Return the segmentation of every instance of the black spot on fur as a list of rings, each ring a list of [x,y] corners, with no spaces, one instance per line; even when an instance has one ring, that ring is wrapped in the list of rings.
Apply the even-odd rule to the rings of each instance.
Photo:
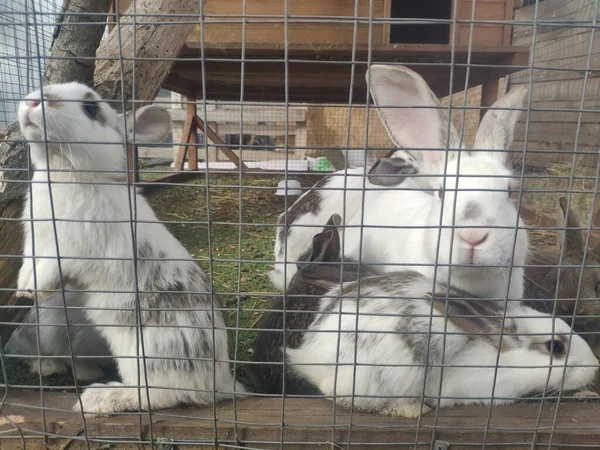
[[[472,220],[477,218],[481,216],[482,210],[481,205],[475,202],[469,202],[465,207],[463,214],[463,218],[466,220]]]
[[[319,188],[323,186],[333,178],[329,176],[321,179],[307,192],[301,197],[287,210],[287,214],[281,214],[278,219],[279,229],[278,239],[283,242],[286,235],[286,228],[288,237],[291,231],[290,226],[300,217],[308,213],[312,212],[316,214],[320,213],[322,208],[322,201],[323,195]]]

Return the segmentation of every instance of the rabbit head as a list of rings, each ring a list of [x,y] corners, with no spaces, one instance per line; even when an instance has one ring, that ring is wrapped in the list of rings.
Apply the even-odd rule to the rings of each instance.
[[[513,352],[513,356],[518,361],[521,357],[523,365],[527,365],[530,361],[547,359],[547,366],[552,368],[548,382],[548,389],[559,389],[570,390],[579,389],[589,384],[593,381],[598,369],[598,361],[590,347],[582,337],[572,332],[571,327],[561,319],[555,319],[549,315],[543,314],[531,308],[524,306],[518,310],[512,311],[521,317],[512,319],[516,325],[515,330],[519,346],[507,352]],[[546,386],[540,386],[540,390]]]
[[[62,170],[91,170],[99,172],[124,171],[126,166],[125,140],[140,142],[161,142],[170,133],[171,125],[170,114],[164,109],[153,105],[137,108],[135,116],[128,112],[125,118],[119,114],[91,88],[79,83],[66,83],[45,86],[40,90],[30,93],[19,105],[18,116],[22,132],[31,145],[31,153],[34,166],[39,169],[47,167],[47,158],[51,168]]]
[[[338,229],[342,222],[341,217],[337,214],[333,214],[328,221],[322,232],[315,235],[312,240],[311,248],[300,258],[301,262],[297,263],[298,270],[295,274],[288,288],[288,294],[294,293],[298,291],[305,294],[309,293],[314,295],[323,293],[342,282],[356,281],[359,276],[366,276],[374,274],[372,270],[350,258],[341,259],[341,243]]]
[[[476,136],[474,150],[461,150],[459,137],[448,117],[447,108],[443,108],[424,80],[416,73],[404,67],[374,65],[367,71],[371,94],[380,117],[393,143],[402,150],[381,161],[371,169],[369,176],[370,183],[391,186],[399,184],[416,168],[418,172],[419,184],[432,194],[429,215],[430,226],[426,246],[435,261],[438,239],[440,243],[438,263],[471,266],[498,266],[523,265],[528,245],[528,239],[514,202],[514,194],[517,187],[507,163],[505,151],[512,143],[513,133],[520,111],[513,109],[523,107],[527,91],[522,88],[514,89],[496,102],[483,118]]]

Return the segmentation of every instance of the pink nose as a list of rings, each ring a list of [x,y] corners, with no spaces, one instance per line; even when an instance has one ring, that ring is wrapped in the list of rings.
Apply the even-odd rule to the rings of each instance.
[[[27,102],[30,107],[33,108],[34,108],[40,105],[40,101],[38,100],[32,100]]]
[[[473,230],[469,231],[459,233],[459,238],[473,247],[483,244],[487,239],[489,235],[489,232],[485,230]]]

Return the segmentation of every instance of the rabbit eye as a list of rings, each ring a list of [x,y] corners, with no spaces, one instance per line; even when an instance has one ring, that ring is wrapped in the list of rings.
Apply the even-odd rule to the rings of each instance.
[[[550,340],[545,342],[546,349],[547,349],[549,353],[554,354],[563,354],[565,349],[564,350],[564,345],[561,341],[555,340]]]
[[[98,106],[98,102],[94,101],[87,101],[83,103],[83,109],[86,114],[92,119],[95,119],[97,115],[99,104]]]
[[[509,186],[507,192],[507,196],[510,200],[511,199],[515,196],[514,195],[515,192],[512,186]]]

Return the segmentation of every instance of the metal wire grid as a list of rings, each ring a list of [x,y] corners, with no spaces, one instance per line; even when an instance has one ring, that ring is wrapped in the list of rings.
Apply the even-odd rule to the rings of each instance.
[[[30,22],[31,18],[32,2],[25,0],[1,0],[0,5],[0,20],[2,24],[0,31],[0,58],[2,62],[0,69],[0,128],[8,125],[14,118],[16,111],[16,105],[10,99],[17,99],[23,97],[39,85],[38,66],[41,62],[43,68],[44,59],[24,58],[19,57],[34,53],[33,49],[35,46]],[[55,13],[60,11],[61,1],[36,0],[33,2],[36,10],[42,14],[38,20],[47,26],[40,27],[40,48],[35,51],[42,56],[46,55],[52,40],[55,17],[46,13]]]
[[[538,14],[540,5],[535,6],[534,20],[529,21],[511,21],[513,26],[530,26],[532,34],[532,57],[529,67],[525,68],[528,75],[529,95],[529,105],[533,104],[534,77],[539,70],[547,71],[561,71],[581,73],[584,81],[579,105],[561,109],[579,113],[576,129],[575,146],[570,172],[561,178],[566,178],[568,185],[565,189],[547,189],[519,190],[518,201],[520,206],[524,196],[532,192],[536,192],[555,194],[561,192],[568,194],[570,204],[572,195],[579,194],[587,194],[593,198],[590,211],[596,211],[595,201],[600,170],[600,165],[592,169],[591,173],[581,176],[576,171],[576,157],[580,155],[594,155],[595,149],[579,151],[577,143],[582,125],[582,117],[584,113],[598,113],[598,107],[585,108],[590,78],[597,74],[593,66],[595,32],[597,25],[597,3],[590,7],[590,20],[569,21],[551,16],[552,10],[547,8],[545,17]],[[194,185],[191,189],[196,189],[199,196],[204,191],[206,220],[187,219],[183,220],[160,220],[171,227],[184,226],[204,226],[208,228],[207,239],[207,256],[203,258],[194,255],[212,280],[219,277],[219,265],[229,263],[236,266],[235,287],[233,291],[224,289],[215,291],[213,295],[220,296],[233,295],[236,301],[223,310],[233,313],[233,327],[230,320],[230,338],[234,347],[230,361],[234,368],[246,362],[239,357],[241,336],[244,332],[253,331],[240,323],[242,312],[259,312],[264,309],[248,307],[246,299],[247,295],[272,299],[275,294],[259,294],[244,290],[244,264],[262,264],[266,266],[273,263],[270,253],[257,255],[249,258],[244,255],[244,229],[256,227],[270,228],[271,232],[276,225],[273,221],[263,220],[258,222],[249,220],[245,214],[251,208],[244,194],[255,191],[273,191],[273,185],[249,186],[245,175],[240,169],[237,174],[237,182],[222,185],[223,189],[229,188],[237,191],[238,212],[236,220],[217,220],[213,210],[215,202],[214,196],[215,182],[207,173],[203,184]],[[195,411],[190,414],[158,411],[125,414],[139,418],[139,430],[137,439],[126,439],[120,436],[114,436],[110,438],[93,436],[89,432],[89,421],[82,417],[84,433],[80,436],[73,437],[50,432],[44,428],[42,436],[69,438],[83,440],[89,449],[93,443],[154,443],[158,441],[159,436],[152,428],[152,420],[148,421],[150,428],[145,430],[143,417],[156,418],[187,419],[191,417],[199,423],[208,421],[212,423],[214,432],[213,437],[176,440],[175,445],[211,444],[228,447],[261,448],[267,445],[276,445],[282,446],[297,443],[294,439],[287,439],[286,431],[301,424],[289,424],[286,418],[286,399],[281,397],[281,419],[278,423],[264,424],[257,421],[243,421],[238,416],[238,401],[234,395],[233,419],[221,418],[215,405],[202,411],[201,416]],[[563,30],[577,27],[589,36],[589,50],[586,54],[586,67],[567,67],[557,63],[555,68],[543,63],[541,70],[536,59],[537,38],[540,26],[553,26]],[[367,24],[370,32],[375,23],[393,22],[371,17],[366,19],[358,16],[358,1],[354,1],[355,12],[354,17],[320,18],[293,17],[287,14],[288,2],[285,2],[285,12],[283,16],[271,16],[264,23],[281,23],[285,29],[283,46],[285,53],[284,59],[286,68],[285,90],[286,98],[285,105],[286,115],[291,105],[288,98],[289,63],[298,61],[290,59],[288,53],[289,25],[293,23],[318,23],[326,20],[333,23],[353,23],[354,29],[352,59],[346,63],[351,65],[353,82],[356,75],[355,70],[358,64],[371,64],[370,51],[366,61],[359,60],[356,56],[358,24]],[[322,428],[331,429],[331,441],[325,442],[316,440],[312,442],[303,442],[309,444],[328,444],[348,448],[358,445],[360,441],[353,441],[353,433],[365,426],[359,420],[356,424],[355,412],[351,407],[348,423],[337,423],[337,413],[340,409],[332,402],[333,415],[331,423],[323,423]],[[542,395],[539,405],[531,405],[539,408],[535,425],[526,430],[531,432],[531,440],[524,445],[521,441],[505,444],[509,445],[536,448],[537,434],[549,431],[541,426],[542,406],[545,402],[557,399],[558,403],[546,447],[551,449],[556,430],[559,407],[565,396],[561,389],[556,395]],[[237,226],[237,256],[233,258],[224,258],[212,252],[218,238],[217,231],[228,226]],[[434,434],[423,437],[422,417],[415,425],[383,424],[378,427],[389,427],[390,431],[405,428],[416,430],[414,440],[409,442],[403,441],[385,442],[385,445],[420,448],[428,447],[434,445]],[[256,425],[276,425],[280,431],[278,439],[251,440],[243,440],[238,433],[238,427]],[[25,61],[34,64],[47,49],[40,41],[41,30],[48,27],[43,26],[42,16],[37,16],[33,10],[25,15],[37,31],[35,42]],[[488,431],[493,430],[492,421],[492,414],[497,409],[491,406],[481,410],[487,412],[487,424],[484,428],[483,442],[472,442],[471,445],[491,445],[495,443],[488,440]],[[241,91],[239,103],[233,102],[240,108],[240,117],[244,114],[244,108],[247,104],[244,100],[244,68],[247,61],[243,47],[240,61]],[[534,109],[526,107],[525,114],[524,150],[521,162],[526,162],[528,152],[527,137],[531,126],[530,115]],[[449,112],[458,111],[463,115],[462,128],[459,134],[464,135],[464,116],[470,109],[479,109],[467,106],[466,96],[462,105],[454,105],[451,97],[447,108]],[[261,17],[255,18],[245,13],[247,4],[244,0],[244,14],[240,17],[227,17],[224,22],[243,19],[242,43],[244,41],[246,23],[261,21]],[[39,64],[34,71],[27,71],[33,78],[20,77],[19,82],[28,88],[35,86],[35,80],[39,80],[42,68]],[[22,434],[16,437],[0,435],[0,439],[19,439],[23,437],[40,437],[40,432],[19,427],[15,424]],[[352,131],[350,118],[353,113],[352,91],[354,82],[351,86],[346,134],[346,144],[349,140]],[[3,359],[4,383],[6,392],[14,392],[20,385],[8,382],[4,362],[9,358],[6,354]],[[459,22],[472,24],[470,45],[474,43],[472,39],[474,26],[478,24],[494,24],[498,21],[485,21],[475,20],[474,15],[469,19]],[[590,190],[581,190],[574,187],[581,179],[591,180],[594,187]],[[131,207],[131,221],[132,235],[137,224],[135,198]],[[373,112],[366,97],[366,107],[365,136],[369,134],[369,114]],[[449,429],[448,425],[440,425],[439,407],[433,413],[433,429],[439,426]],[[540,175],[532,177],[522,170],[520,176],[521,186],[525,186],[529,179],[539,179]],[[57,408],[46,402],[41,404],[39,409],[42,415]],[[289,121],[285,120],[286,131],[283,149],[289,149]],[[222,427],[233,426],[234,437],[223,437]],[[198,23],[201,33],[201,45],[204,46],[204,22],[199,18]],[[590,242],[593,220],[589,218],[587,227],[588,235],[586,245]],[[291,206],[291,200],[284,196],[281,212]],[[5,398],[0,407],[5,408],[18,403]],[[21,90],[13,94],[12,100],[19,100],[27,92]],[[453,60],[449,67],[451,85],[456,65]],[[41,380],[39,387],[42,392],[53,389]],[[459,24],[456,7],[450,23]],[[171,189],[190,189],[189,186],[175,184]],[[205,157],[208,158],[208,142],[199,147],[204,149]],[[279,173],[287,181],[291,174],[285,170]],[[587,266],[585,255],[580,266],[582,273]],[[200,104],[206,116],[208,102],[204,101]],[[206,59],[202,50],[198,56],[204,66]],[[581,290],[583,277],[579,276],[577,291]],[[240,137],[244,134],[243,122],[240,118]],[[548,107],[540,110],[549,112],[560,110]],[[241,155],[251,150],[241,145]],[[360,444],[383,445],[378,442],[360,442]],[[340,439],[339,430],[345,430],[344,438]],[[443,362],[441,367],[450,367],[451,363]],[[365,139],[364,150],[369,149],[368,142]],[[142,388],[139,395],[149,395]],[[415,22],[426,23],[433,22],[426,20],[419,20]],[[206,85],[203,77],[203,91],[206,92]],[[121,53],[118,58],[123,61],[124,57]],[[470,68],[470,60],[467,64],[467,72]],[[347,206],[343,204],[343,216]],[[38,309],[43,313],[42,303]],[[342,150],[349,145],[340,145]],[[269,64],[269,60],[265,58],[264,63]],[[287,163],[288,155],[286,151],[285,156]],[[369,48],[373,44],[369,39]],[[462,425],[453,428],[462,429]],[[514,428],[506,431],[518,431]],[[137,359],[144,356],[137,354]],[[136,295],[143,293],[137,290]],[[72,353],[69,357],[74,360]],[[580,445],[584,447],[594,445]],[[212,17],[218,20],[219,16]]]

